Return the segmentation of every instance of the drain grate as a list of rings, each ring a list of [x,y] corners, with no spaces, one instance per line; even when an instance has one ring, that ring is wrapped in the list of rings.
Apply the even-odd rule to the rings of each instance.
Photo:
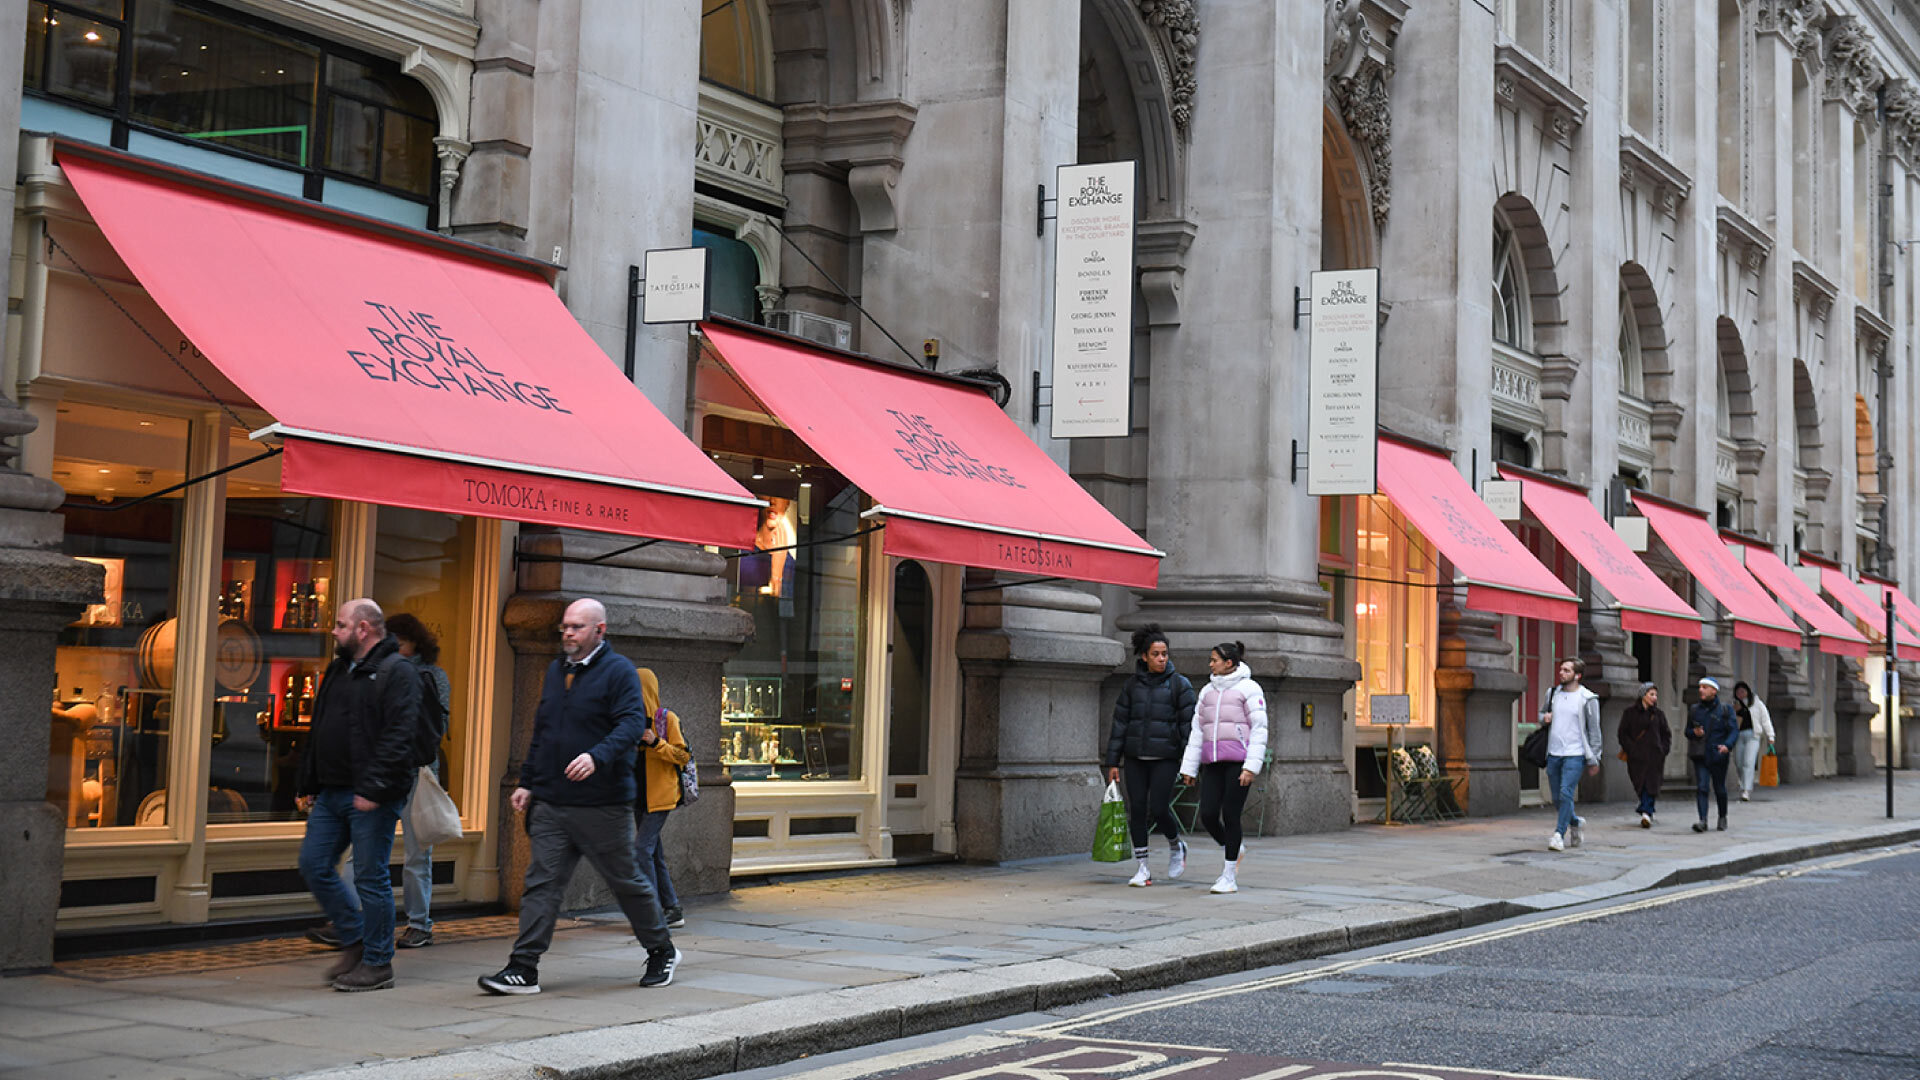
[[[73,959],[56,964],[56,971],[65,975],[99,982],[157,976],[189,974],[300,961],[328,956],[333,951],[309,941],[302,936],[206,946]],[[518,931],[518,917],[511,914],[439,922],[434,929],[436,944],[514,937]],[[565,930],[594,925],[581,919],[560,919],[556,929]]]

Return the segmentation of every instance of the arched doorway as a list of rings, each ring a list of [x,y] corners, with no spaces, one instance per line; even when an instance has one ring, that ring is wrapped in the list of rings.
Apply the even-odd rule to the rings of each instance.
[[[1359,153],[1336,114],[1331,108],[1323,108],[1323,173],[1321,211],[1321,269],[1326,270],[1357,269],[1376,265],[1376,238],[1369,200],[1365,169]]]

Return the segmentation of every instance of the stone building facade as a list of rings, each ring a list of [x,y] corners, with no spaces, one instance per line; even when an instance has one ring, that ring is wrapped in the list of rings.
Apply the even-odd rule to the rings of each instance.
[[[1584,655],[1614,717],[1643,677],[1677,696],[1698,673],[1746,677],[1773,703],[1787,782],[1872,768],[1873,662],[1733,641],[1714,600],[1657,544],[1646,558],[1690,598],[1706,623],[1699,642],[1628,634],[1583,572],[1532,525],[1532,550],[1588,602],[1578,624],[1555,626],[1468,609],[1445,561],[1382,500],[1320,500],[1294,474],[1307,427],[1309,330],[1294,307],[1314,270],[1381,268],[1381,426],[1442,450],[1474,485],[1503,463],[1561,477],[1617,519],[1635,488],[1705,512],[1724,528],[1890,581],[1914,580],[1912,321],[1920,28],[1909,2],[1501,0],[1485,6],[1398,0],[963,0],[646,0],[426,0],[181,0],[194,16],[378,73],[393,100],[329,88],[411,130],[413,181],[207,135],[100,84],[53,22],[93,19],[130,62],[178,34],[159,0],[34,2],[7,24],[28,54],[0,69],[16,224],[3,436],[19,446],[16,479],[0,486],[0,585],[27,636],[50,641],[64,605],[95,603],[86,569],[57,560],[61,463],[86,458],[58,442],[67,409],[148,409],[206,424],[207,400],[71,378],[41,358],[42,338],[76,329],[38,307],[64,272],[45,237],[92,227],[54,165],[57,136],[147,157],[549,263],[566,308],[648,399],[744,482],[777,458],[803,507],[818,460],[730,443],[723,368],[685,328],[634,319],[635,268],[647,250],[698,244],[714,250],[716,309],[823,342],[991,385],[1011,417],[1114,515],[1165,554],[1157,589],[1080,585],[932,564],[909,571],[864,540],[844,552],[860,584],[844,600],[851,745],[801,742],[750,763],[734,692],[764,692],[766,630],[738,561],[720,552],[509,523],[470,527],[458,557],[464,714],[455,737],[469,833],[435,886],[448,901],[512,900],[523,851],[502,810],[566,598],[607,597],[616,646],[656,667],[690,734],[707,796],[673,819],[668,846],[686,893],[724,890],[731,872],[876,864],[921,855],[1000,860],[1081,850],[1093,816],[1103,711],[1131,664],[1118,642],[1139,625],[1162,625],[1184,670],[1199,671],[1210,643],[1242,639],[1269,698],[1275,759],[1254,802],[1267,831],[1335,830],[1371,813],[1382,777],[1366,696],[1402,693],[1473,813],[1501,813],[1532,797],[1513,750],[1554,654]],[[68,829],[27,830],[37,873],[8,879],[29,928],[0,967],[45,963],[45,925],[79,931],[303,911],[286,882],[223,894],[222,877],[291,867],[292,822],[229,822],[190,799],[123,844],[69,792]],[[1139,162],[1132,435],[1067,442],[1047,437],[1052,238],[1044,213],[1059,164]],[[380,512],[349,502],[331,512],[333,574],[380,586]],[[201,586],[226,585],[217,521],[232,491],[212,480],[198,511],[212,536]],[[9,651],[8,684],[45,686],[45,647]],[[758,786],[792,754],[830,784]],[[177,789],[205,787],[206,753],[168,763]],[[238,460],[217,438],[192,450],[202,475]],[[38,707],[3,721],[24,746],[41,741]],[[37,790],[10,791],[0,813],[42,817]],[[216,617],[177,662],[212,664]],[[1611,764],[1594,795],[1623,793]]]

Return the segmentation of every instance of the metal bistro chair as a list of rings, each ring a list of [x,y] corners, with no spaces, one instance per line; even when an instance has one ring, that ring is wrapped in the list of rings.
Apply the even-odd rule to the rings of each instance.
[[[1393,820],[1400,822],[1445,820],[1465,816],[1457,797],[1458,778],[1446,776],[1440,767],[1437,757],[1428,745],[1416,744],[1410,747],[1375,747],[1375,759],[1383,783],[1391,787]],[[1385,810],[1380,820],[1385,820]]]

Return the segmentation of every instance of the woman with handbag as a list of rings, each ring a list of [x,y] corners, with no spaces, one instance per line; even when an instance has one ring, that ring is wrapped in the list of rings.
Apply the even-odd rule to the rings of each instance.
[[[1658,705],[1658,692],[1654,683],[1642,683],[1637,699],[1624,712],[1618,731],[1621,758],[1626,762],[1629,778],[1639,798],[1639,812],[1641,828],[1651,828],[1656,799],[1662,782],[1665,761],[1671,750],[1671,730],[1667,719]]]
[[[1749,684],[1744,681],[1737,681],[1733,693],[1739,725],[1739,732],[1735,748],[1735,761],[1740,801],[1749,801],[1755,784],[1757,762],[1764,749],[1770,749],[1775,739],[1775,730],[1771,720],[1770,711],[1763,701],[1755,696]]]
[[[649,723],[641,736],[639,777],[641,790],[636,803],[636,859],[640,872],[649,878],[661,904],[667,928],[676,929],[685,926],[684,915],[672,883],[661,844],[661,836],[668,814],[680,804],[682,792],[681,769],[692,761],[677,715],[661,706],[658,677],[650,668],[637,667]]]
[[[399,653],[415,665],[419,675],[422,705],[420,722],[433,724],[443,740],[449,727],[451,686],[448,674],[436,664],[441,650],[436,635],[416,616],[402,611],[387,619],[387,629],[397,640]],[[432,847],[419,841],[413,813],[416,803],[411,797],[401,814],[403,847],[403,896],[407,925],[394,941],[398,948],[417,948],[433,944],[433,925],[429,911],[432,885],[431,872]],[[443,778],[442,752],[428,767],[435,779]]]

